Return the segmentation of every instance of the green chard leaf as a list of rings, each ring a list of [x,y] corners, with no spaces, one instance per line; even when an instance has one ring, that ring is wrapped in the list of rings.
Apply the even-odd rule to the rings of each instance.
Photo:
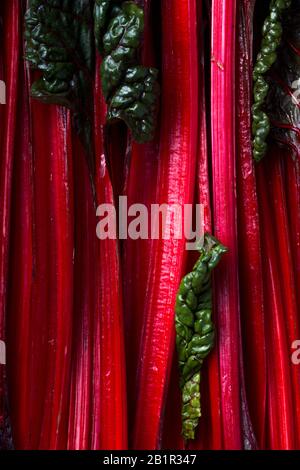
[[[201,370],[204,359],[208,356],[214,345],[215,332],[212,320],[212,294],[211,273],[227,250],[220,242],[210,235],[206,233],[200,252],[200,256],[192,271],[183,278],[178,291],[175,311],[176,343],[181,377],[182,403],[182,434],[185,440],[194,439],[196,430],[201,416],[200,389]]]
[[[101,68],[102,87],[104,96],[109,106],[107,117],[109,123],[119,119],[123,120],[132,132],[135,141],[142,143],[152,140],[154,136],[159,96],[158,73],[156,69],[142,66],[138,64],[138,53],[144,29],[144,16],[143,11],[134,1],[122,2],[115,0],[96,0],[94,12],[96,44],[103,57]]]
[[[124,0],[95,0],[94,12],[95,34],[96,46],[102,55],[104,54],[103,37],[108,28],[109,23],[111,19],[115,16],[120,13],[120,6]]]
[[[270,132],[270,119],[265,106],[267,97],[269,90],[269,83],[266,76],[267,72],[270,70],[277,59],[277,51],[281,43],[282,37],[282,19],[285,12],[291,5],[291,0],[271,0],[270,5],[270,12],[263,25],[261,48],[258,54],[253,74],[254,102],[252,109],[252,115],[253,121],[252,125],[253,143],[253,156],[256,161],[260,161],[264,156],[267,150],[267,139]]]
[[[92,102],[93,86],[94,56],[94,47],[91,0],[30,0],[28,9],[25,16],[26,57],[32,68],[41,71],[41,77],[33,83],[31,93],[33,97],[45,103],[62,105],[73,111],[73,123],[87,151],[89,159],[93,159],[92,129],[93,101]]]
[[[291,6],[283,18],[282,27],[283,32],[281,45],[278,51],[278,58],[276,63],[273,68],[273,72],[272,77],[268,77],[269,85],[269,91],[266,100],[266,109],[272,125],[270,134],[273,140],[280,145],[286,145],[296,155],[298,154],[299,138],[296,131],[300,126],[300,103],[299,99],[300,95],[300,57],[299,53],[300,47],[300,0],[293,0]]]

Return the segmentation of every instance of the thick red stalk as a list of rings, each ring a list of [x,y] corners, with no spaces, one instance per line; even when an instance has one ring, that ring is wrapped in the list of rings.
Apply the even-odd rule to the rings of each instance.
[[[69,172],[70,142],[66,142],[65,126],[70,127],[69,116],[51,106],[45,115],[43,104],[32,103],[33,143],[34,159],[32,172],[30,132],[28,120],[31,115],[26,104],[28,87],[25,79],[21,113],[21,117],[25,124],[18,152],[22,157],[16,168],[15,177],[23,189],[20,209],[17,205],[17,195],[15,201],[16,217],[21,210],[20,220],[26,232],[16,241],[16,249],[13,254],[10,280],[12,286],[20,286],[20,302],[16,300],[15,291],[11,291],[10,306],[13,311],[10,318],[11,376],[11,395],[14,412],[14,426],[18,448],[65,448],[66,441],[69,383],[70,332],[72,305],[72,260],[73,254],[72,189],[69,193]],[[21,276],[19,270],[21,258],[23,260]],[[19,395],[20,389],[24,391],[21,401]],[[26,362],[23,368],[24,357]]]
[[[296,155],[294,159],[291,156],[289,152],[282,157],[283,163],[285,166],[285,186],[284,188],[287,200],[287,213],[288,217],[290,238],[294,273],[296,288],[295,290],[296,294],[298,308],[300,308],[300,154]]]
[[[267,418],[267,447],[276,450],[288,450],[293,449],[295,444],[293,411],[292,402],[292,393],[290,373],[290,351],[287,342],[287,331],[285,321],[285,308],[283,302],[280,275],[280,266],[274,236],[270,205],[266,187],[267,175],[269,171],[270,159],[266,159],[258,169],[258,192],[259,196],[262,243],[264,250],[263,264],[266,325],[267,379]]]
[[[47,176],[50,182],[49,189],[49,202],[48,227],[51,236],[49,245],[44,245],[44,250],[49,250],[50,258],[47,268],[49,296],[48,301],[49,308],[48,329],[47,374],[47,381],[44,412],[39,446],[43,449],[58,449],[66,447],[67,439],[67,426],[69,406],[70,371],[73,299],[73,268],[74,232],[73,191],[73,174],[70,113],[56,107],[49,107],[45,115],[47,120],[43,124],[49,127],[49,141],[45,141],[43,153],[39,154],[38,158],[49,159],[49,172]]]
[[[121,242],[122,246],[122,265],[124,296],[125,329],[126,339],[127,377],[128,397],[134,396],[135,391],[142,329],[144,321],[145,296],[150,258],[151,240],[145,239],[133,240],[129,238]],[[128,207],[136,203],[145,205],[151,211],[151,203],[155,203],[158,160],[159,132],[158,128],[156,139],[152,142],[142,145],[132,142],[130,160],[124,194],[127,198]],[[155,3],[150,0],[144,0],[144,6],[145,28],[143,42],[142,58],[144,66],[157,66],[153,47],[153,36],[152,25]],[[135,400],[128,400],[129,430],[132,430],[135,410]],[[129,439],[130,445],[132,436],[130,434]]]
[[[163,25],[162,36],[162,89],[161,112],[161,128],[157,190],[157,203],[185,205],[193,202],[195,175],[196,148],[197,140],[198,89],[196,11],[196,0],[183,1],[179,0],[166,0],[161,4]],[[171,239],[155,241],[152,246],[144,316],[145,320],[143,331],[137,387],[137,396],[130,398],[136,401],[136,409],[133,446],[137,449],[154,449],[160,447],[161,423],[167,389],[174,344],[174,309],[176,294],[182,273],[185,256],[185,242],[183,238],[179,240],[174,239],[174,221],[171,225]]]
[[[239,238],[239,266],[240,288],[241,314],[243,330],[243,344],[245,364],[245,376],[250,412],[259,446],[264,449],[265,443],[266,389],[266,369],[263,286],[259,216],[254,165],[253,161],[251,133],[251,117],[252,89],[251,85],[252,75],[252,39],[253,35],[252,28],[254,0],[244,0],[239,2],[237,56],[237,126],[238,130],[237,165],[238,224]]]
[[[225,449],[242,449],[241,422],[240,377],[239,354],[240,321],[237,241],[237,226],[236,222],[237,214],[236,187],[236,154],[235,147],[236,143],[235,120],[235,84],[236,8],[236,1],[232,0],[225,2],[221,0],[212,0],[212,41],[211,74],[212,156],[214,199],[213,203],[214,211],[213,218],[215,235],[224,245],[228,247],[229,253],[222,262],[215,275],[215,292],[221,386],[221,406],[224,440],[223,445]]]
[[[28,373],[23,384],[25,390],[29,387],[27,402],[21,410],[24,414],[22,418],[27,425],[27,433],[20,435],[23,442],[22,448],[65,448],[67,440],[67,426],[70,368],[71,326],[71,317],[73,305],[73,235],[72,172],[70,132],[70,117],[68,113],[53,106],[47,108],[47,113],[45,113],[45,105],[32,101],[32,143],[34,155],[33,174],[33,254],[33,269],[30,312],[30,326],[29,339],[25,336],[24,344],[19,347],[26,349],[27,341],[29,345],[28,358]],[[27,312],[20,311],[20,317]]]
[[[49,212],[50,204],[50,162],[49,153],[51,149],[48,144],[52,139],[49,121],[49,114],[44,115],[45,106],[31,99],[30,104],[31,108],[30,113],[32,121],[33,180],[32,227],[32,241],[33,269],[30,305],[30,333],[28,343],[29,350],[28,352],[29,360],[27,376],[25,374],[22,388],[29,388],[27,399],[22,410],[24,414],[24,425],[31,430],[21,435],[22,441],[21,448],[32,449],[38,449],[42,430],[42,421],[45,408],[45,398],[47,391],[47,380],[48,376],[47,363],[49,344],[49,319],[50,315],[49,300],[51,293],[49,286],[49,277],[51,233]],[[26,344],[25,340],[21,348],[26,350]],[[24,313],[20,311],[20,317]],[[20,361],[17,366],[21,366]]]
[[[0,185],[0,219],[1,223],[0,240],[0,340],[5,342],[6,336],[7,278],[10,228],[11,191],[12,187],[12,174],[14,161],[15,139],[17,109],[18,87],[19,65],[21,54],[21,26],[20,22],[21,12],[21,6],[19,0],[13,0],[8,4],[6,3],[2,10],[3,14],[4,24],[2,51],[3,55],[4,76],[3,76],[6,87],[6,92],[7,100],[3,110],[1,110],[1,127],[3,131],[1,142]],[[0,433],[6,441],[6,437],[4,430],[6,423],[6,415],[7,411],[5,402],[6,386],[6,371],[5,366],[0,365]],[[0,446],[6,447],[9,443],[3,442]]]
[[[284,321],[286,325],[288,346],[292,351],[292,343],[300,337],[299,312],[296,300],[296,287],[293,266],[293,254],[291,250],[290,237],[284,185],[283,163],[281,160],[285,158],[291,158],[291,156],[285,152],[274,150],[271,155],[272,161],[268,167],[268,184],[269,200],[272,202],[271,211],[272,220],[276,221],[275,226],[275,231],[276,243],[278,247],[277,254],[278,263],[280,268],[279,272],[282,297],[284,308]],[[295,412],[294,416],[295,426],[295,446],[299,449],[300,443],[300,397],[299,393],[300,381],[300,368],[294,365],[289,360],[292,385],[292,389],[294,408]]]
[[[122,300],[122,288],[120,276],[119,245],[115,239],[98,240],[98,257],[97,261],[98,267],[96,281],[96,292],[97,300],[94,321],[94,344],[93,348],[94,368],[93,395],[92,449],[107,449],[118,450],[127,449],[127,416],[126,373]],[[113,189],[105,160],[103,144],[103,125],[105,117],[105,106],[101,91],[100,76],[97,72],[95,95],[95,137],[96,159],[96,190],[97,204],[109,204],[114,206],[114,198]],[[99,70],[100,60],[96,69]]]

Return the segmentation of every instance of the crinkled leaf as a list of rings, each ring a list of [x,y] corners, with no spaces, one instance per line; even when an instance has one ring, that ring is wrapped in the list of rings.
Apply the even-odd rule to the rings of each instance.
[[[286,11],[291,6],[291,0],[271,0],[270,5],[270,12],[263,25],[261,47],[257,57],[253,73],[254,85],[254,103],[252,109],[253,122],[252,126],[253,140],[253,156],[256,161],[261,160],[265,154],[267,149],[267,140],[270,130],[270,121],[268,113],[266,111],[266,99],[269,89],[269,83],[266,77],[267,72],[271,69],[277,58],[277,50],[281,43],[282,35],[282,27],[281,23]]]
[[[182,401],[182,433],[185,440],[194,439],[196,429],[201,414],[200,391],[200,373],[203,361],[213,348],[215,334],[212,319],[212,297],[211,276],[212,270],[218,265],[222,255],[228,250],[210,235],[206,234],[200,252],[200,256],[192,272],[186,275],[181,282],[177,298],[175,310],[176,341],[181,377]]]
[[[95,24],[96,44],[103,56],[101,71],[102,87],[104,96],[108,105],[108,111],[107,118],[109,122],[119,119],[123,120],[131,130],[135,141],[142,143],[153,140],[157,116],[158,101],[159,97],[158,72],[155,68],[149,68],[138,65],[138,52],[144,28],[144,16],[143,11],[135,2],[121,2],[117,0],[96,0],[94,12]]]
[[[95,35],[96,45],[100,53],[102,54],[104,53],[103,42],[103,37],[105,33],[108,28],[109,23],[113,17],[119,13],[119,8],[123,0],[95,0],[94,13],[95,31]]]
[[[293,0],[291,7],[283,20],[283,41],[278,53],[278,59],[268,79],[269,87],[269,91],[266,102],[266,109],[271,120],[272,127],[271,131],[272,137],[281,143],[285,143],[292,146],[298,147],[299,138],[296,131],[300,126],[300,52],[300,0]]]
[[[138,66],[133,68],[128,69],[122,85],[117,90],[112,98],[108,112],[108,120],[122,119],[132,131],[134,140],[141,143],[152,140],[154,136],[155,124],[157,112],[157,105],[159,94],[159,88],[157,80],[158,73],[156,69]]]
[[[108,28],[103,37],[104,58],[101,67],[102,88],[106,100],[110,99],[115,89],[120,85],[128,67],[129,67],[137,62],[137,52],[141,39],[144,27],[144,17],[143,12],[134,2],[125,2],[117,15],[109,23]]]
[[[33,83],[31,92],[33,97],[45,103],[51,103],[65,106],[73,111],[74,125],[84,144],[90,158],[93,154],[92,135],[92,114],[93,106],[92,102],[93,84],[92,76],[94,65],[94,54],[92,20],[92,4],[90,0],[30,0],[28,9],[25,16],[26,58],[33,68],[41,71],[41,77]]]

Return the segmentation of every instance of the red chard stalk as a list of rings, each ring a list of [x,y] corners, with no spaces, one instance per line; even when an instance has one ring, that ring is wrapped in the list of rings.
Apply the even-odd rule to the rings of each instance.
[[[12,183],[15,152],[15,136],[17,121],[17,116],[18,94],[19,84],[18,80],[20,59],[22,51],[21,16],[21,6],[19,1],[14,0],[9,4],[1,5],[1,12],[3,16],[4,24],[3,35],[1,43],[1,58],[3,70],[3,76],[6,89],[6,104],[1,104],[0,118],[2,131],[0,135],[1,148],[0,177],[0,218],[1,224],[0,241],[0,340],[5,342],[6,336],[7,300],[8,278],[11,223],[11,213]],[[8,414],[7,377],[6,365],[0,364],[0,448],[12,448],[10,424]]]

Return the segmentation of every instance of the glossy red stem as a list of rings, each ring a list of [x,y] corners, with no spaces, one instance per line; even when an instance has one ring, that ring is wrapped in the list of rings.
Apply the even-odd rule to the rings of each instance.
[[[280,267],[277,249],[274,239],[270,206],[271,202],[268,198],[266,187],[269,161],[266,160],[257,170],[258,178],[258,187],[262,241],[265,252],[263,260],[264,295],[266,323],[267,381],[267,425],[266,446],[271,449],[293,449],[295,442],[295,433],[292,400],[292,389],[290,373],[290,365],[289,346],[287,342],[287,332],[285,316],[285,309],[282,294],[280,276]]]
[[[161,131],[156,202],[181,205],[193,202],[197,137],[198,91],[197,47],[196,14],[196,4],[194,0],[184,2],[177,0],[167,0],[161,3],[163,28],[162,35],[162,88],[161,111]],[[134,430],[134,449],[153,449],[160,448],[161,422],[168,383],[174,343],[174,307],[176,294],[181,277],[185,253],[185,239],[176,240],[172,237],[168,240],[158,240],[153,243],[147,288],[142,343],[139,366],[137,395],[133,398],[136,402],[136,410]],[[171,230],[174,234],[174,225]]]
[[[120,263],[119,246],[117,240],[111,239],[98,241],[96,296],[97,301],[94,322],[94,347],[93,352],[94,362],[93,397],[92,449],[104,449],[120,450],[128,448],[127,425],[126,365],[125,360],[123,301],[120,271]],[[97,204],[109,204],[115,206],[115,202],[112,184],[106,162],[103,145],[103,129],[106,109],[101,91],[100,75],[97,71],[95,95],[95,138],[96,160],[96,188]],[[100,69],[100,60],[96,69]],[[115,158],[119,158],[115,152]]]
[[[2,342],[6,340],[7,297],[8,281],[7,283],[9,251],[9,245],[11,229],[11,220],[10,216],[12,189],[12,178],[15,153],[15,141],[17,116],[18,84],[20,56],[22,48],[21,43],[22,39],[20,17],[21,19],[21,4],[16,0],[2,6],[2,11],[4,23],[3,34],[3,43],[1,49],[3,56],[3,77],[6,88],[6,104],[1,104],[1,121],[1,126],[3,130],[1,137],[0,187],[0,219],[1,223],[0,240],[0,338]],[[4,448],[8,446],[7,438],[4,427],[5,428],[8,410],[6,400],[7,387],[6,378],[7,373],[6,366],[0,364],[0,432],[5,442],[0,443]]]
[[[133,397],[136,391],[138,366],[143,324],[145,320],[143,313],[145,309],[145,294],[147,283],[151,252],[151,239],[145,239],[133,240],[129,238],[121,241],[123,282],[124,290],[124,304],[126,347],[128,396]],[[128,207],[136,203],[146,205],[150,214],[151,204],[156,200],[156,187],[158,163],[159,137],[159,128],[158,126],[155,141],[142,145],[132,142],[130,159],[124,193],[127,197]],[[145,26],[142,53],[142,62],[147,66],[157,66],[153,42],[153,23],[155,19],[154,15],[158,10],[158,5],[150,0],[143,1],[144,10]],[[132,445],[132,433],[136,401],[130,399],[128,403],[129,427],[129,444]]]
[[[294,252],[292,250],[291,240],[288,221],[288,216],[284,183],[284,176],[283,159],[291,157],[289,153],[274,149],[271,154],[272,161],[268,167],[267,178],[269,198],[271,202],[271,214],[272,220],[276,221],[274,237],[277,248],[277,256],[279,267],[280,282],[284,309],[284,321],[286,326],[287,338],[287,347],[292,351],[292,343],[300,337],[300,332],[299,311],[296,298],[296,286],[293,265]],[[299,448],[300,442],[299,438],[300,432],[300,397],[298,392],[300,385],[300,369],[289,360],[293,401],[295,434],[295,448]],[[288,348],[287,353],[288,359],[290,355]]]
[[[262,251],[255,171],[252,152],[251,117],[250,111],[252,102],[252,76],[253,62],[252,58],[253,38],[252,28],[254,4],[254,0],[246,0],[239,2],[238,21],[237,66],[237,162],[238,226],[240,295],[242,327],[242,341],[244,353],[244,370],[250,413],[259,447],[265,448],[266,390],[266,355],[262,265],[261,255]]]
[[[204,22],[209,20],[203,17],[203,5],[197,4],[198,10],[198,45],[199,67],[199,132],[197,162],[197,203],[203,204],[204,228],[206,232],[212,233],[211,193],[212,189],[210,176],[211,166],[210,129],[207,121],[209,110],[209,103],[206,98],[207,77],[205,75],[205,54],[208,38],[204,35],[206,26]],[[197,450],[206,449],[218,450],[222,449],[221,395],[220,388],[220,375],[218,359],[218,344],[216,344],[213,351],[205,363],[202,371],[201,380],[201,393],[202,415],[199,425],[199,430],[198,435],[195,441],[189,443],[189,450],[195,449]],[[214,429],[214,432],[209,434],[205,431],[209,428]],[[214,401],[210,400],[210,396],[214,396]]]
[[[73,200],[73,171],[70,114],[64,110],[54,107],[50,107],[46,116],[47,121],[42,124],[49,127],[49,141],[43,141],[44,150],[38,156],[49,161],[49,172],[46,177],[50,180],[49,188],[48,229],[50,233],[50,245],[44,244],[43,249],[48,250],[50,256],[47,267],[47,279],[49,315],[48,322],[47,380],[44,412],[39,446],[43,449],[60,449],[66,447],[67,439],[67,423],[69,407],[70,368],[72,328],[73,294],[74,217]]]
[[[283,158],[285,169],[285,184],[284,188],[287,199],[287,210],[289,227],[290,239],[292,248],[292,258],[296,288],[297,305],[300,309],[300,156],[297,152],[295,159],[292,159],[290,153]]]
[[[214,277],[218,339],[221,386],[221,408],[223,428],[224,449],[242,449],[241,423],[240,374],[239,356],[240,352],[239,342],[240,324],[237,236],[236,166],[236,137],[235,114],[235,95],[236,83],[235,79],[236,41],[236,0],[225,2],[218,0],[213,0],[212,6],[211,107],[212,149],[213,207],[214,234],[228,248],[229,252],[224,258]]]
[[[22,97],[19,101],[17,120],[18,126],[22,126],[22,136],[16,140],[16,148],[15,153],[17,157],[14,166],[12,197],[11,223],[12,227],[20,226],[21,230],[13,230],[10,239],[11,247],[8,296],[7,302],[9,314],[7,320],[7,327],[9,367],[8,372],[11,414],[15,448],[30,448],[31,433],[28,433],[28,423],[30,419],[28,412],[31,389],[30,382],[32,329],[31,324],[31,304],[33,271],[34,267],[33,241],[33,159],[31,141],[31,135],[28,75],[25,64],[21,62],[19,70],[19,78],[23,92]],[[21,389],[23,394],[18,394]]]
[[[74,326],[73,333],[71,386],[68,433],[68,449],[79,450],[90,450],[91,440],[92,401],[93,359],[93,319],[95,307],[96,263],[96,244],[95,229],[96,219],[93,198],[85,152],[76,135],[73,135],[74,183],[76,189],[74,202],[75,208],[75,240],[74,263]]]

